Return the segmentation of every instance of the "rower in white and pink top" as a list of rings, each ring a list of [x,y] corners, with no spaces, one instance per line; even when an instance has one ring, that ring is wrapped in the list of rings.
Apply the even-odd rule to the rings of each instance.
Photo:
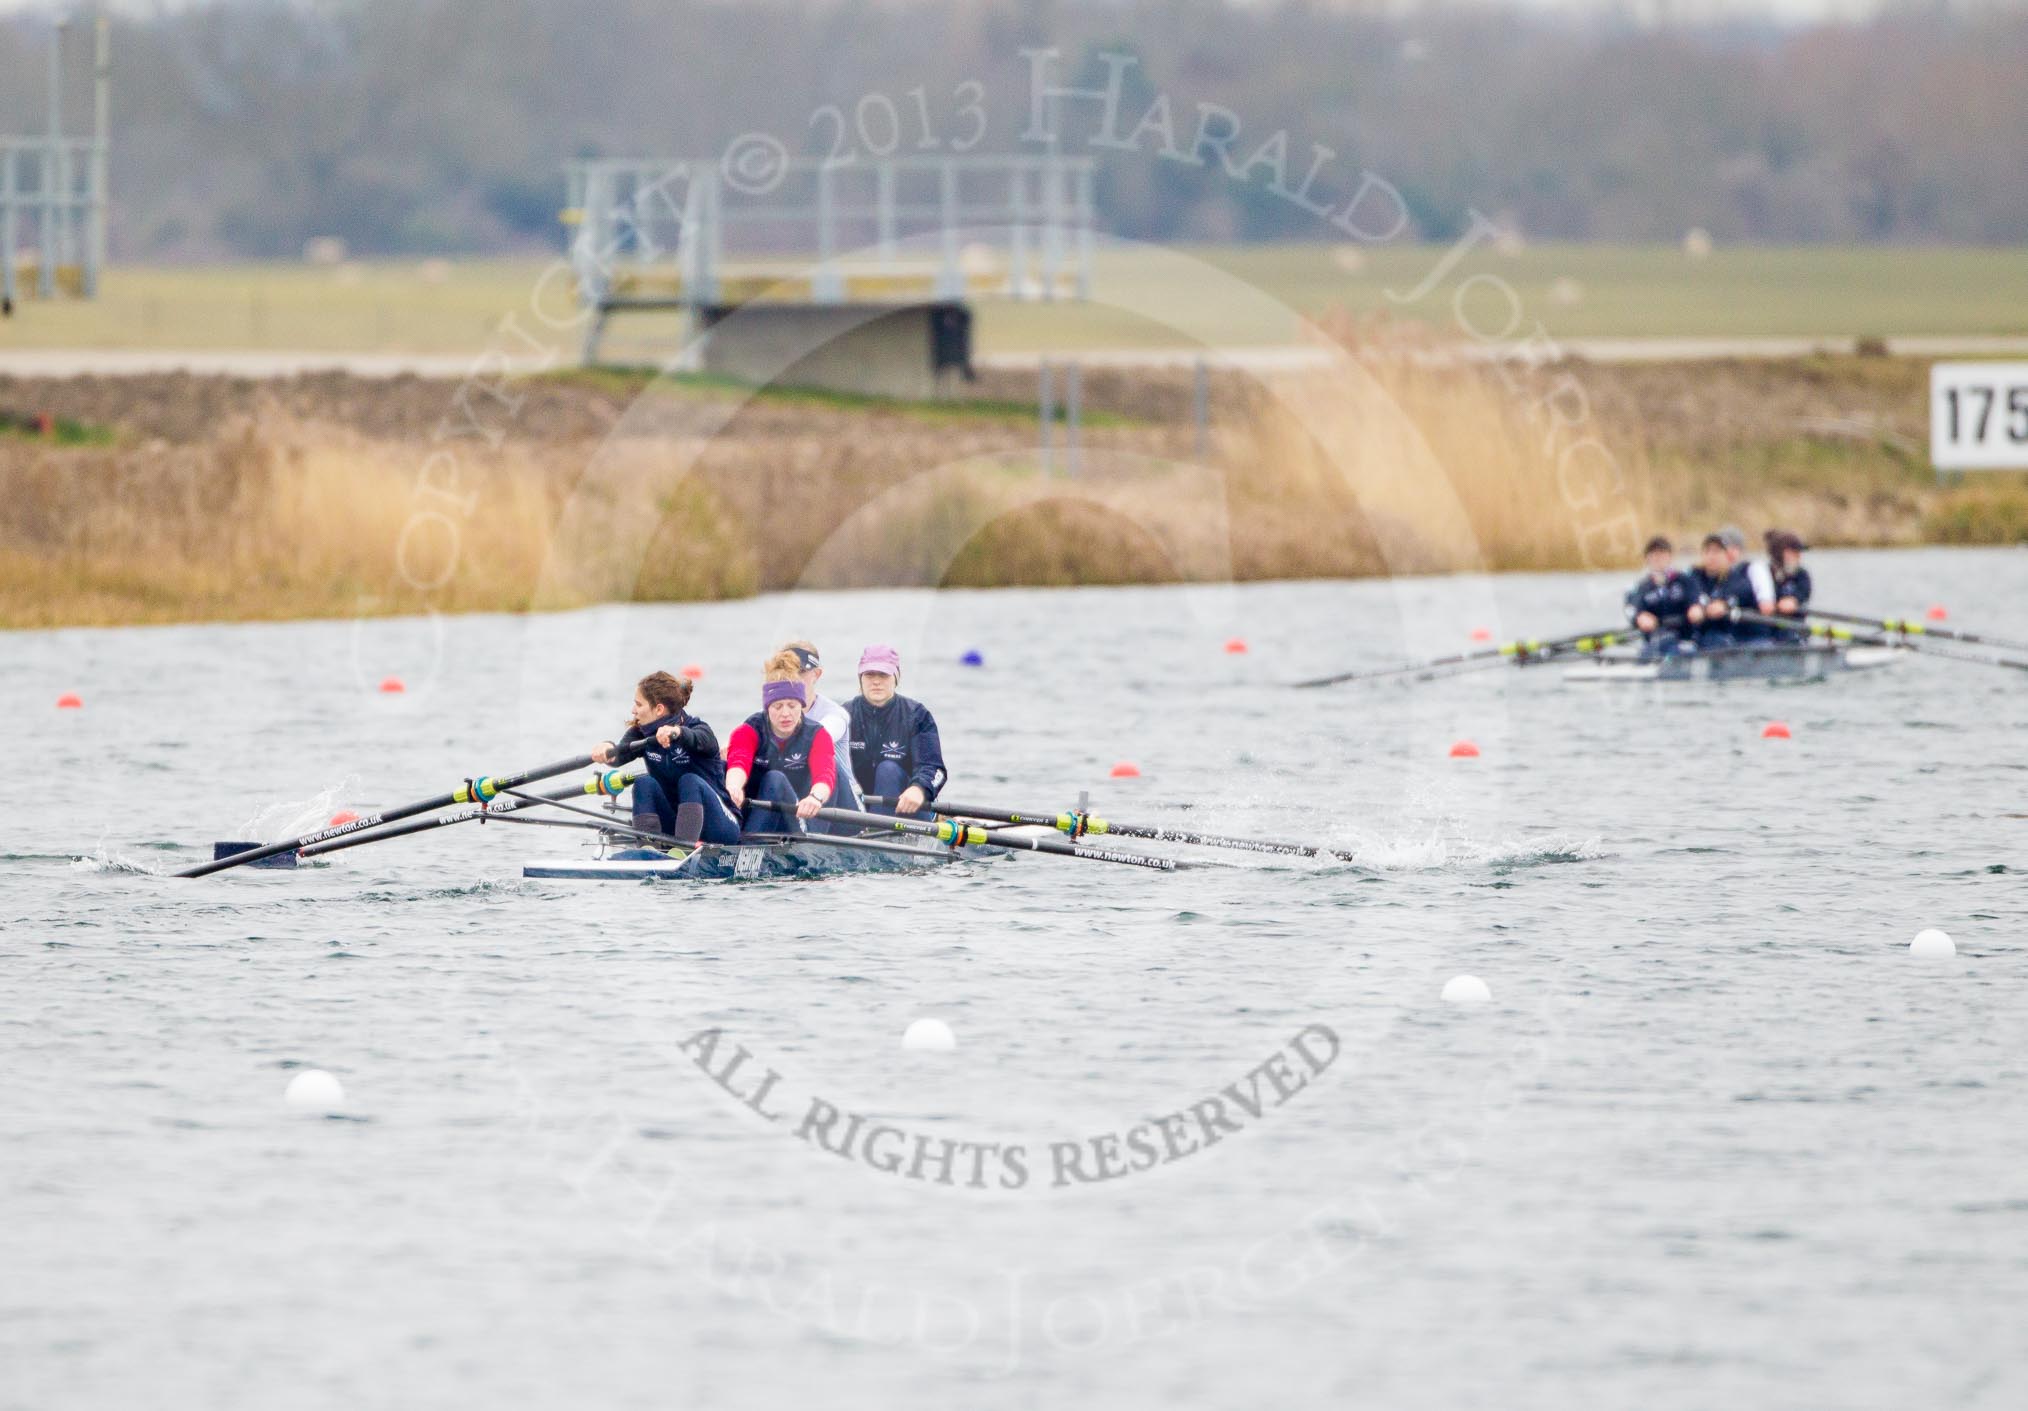
[[[807,715],[830,734],[838,766],[833,806],[858,811],[860,804],[854,790],[850,763],[850,717],[845,707],[819,691],[819,684],[824,674],[821,658],[815,645],[807,639],[799,639],[785,644],[782,651],[795,654],[800,664],[800,677],[807,691]]]

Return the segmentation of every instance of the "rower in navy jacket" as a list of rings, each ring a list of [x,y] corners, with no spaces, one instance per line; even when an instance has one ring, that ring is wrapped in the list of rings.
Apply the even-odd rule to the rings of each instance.
[[[1745,575],[1735,573],[1724,540],[1714,532],[1701,541],[1699,562],[1686,574],[1692,601],[1686,612],[1693,646],[1702,650],[1733,646],[1736,642],[1730,613],[1748,591]]]
[[[876,645],[865,648],[858,665],[860,695],[849,704],[851,772],[862,796],[877,796],[890,801],[877,811],[911,815],[919,814],[937,795],[947,778],[937,725],[930,711],[917,701],[896,693],[900,672],[898,652],[892,646]]]
[[[1812,589],[1811,575],[1801,560],[1808,547],[1798,534],[1785,530],[1769,530],[1765,536],[1774,585],[1775,615],[1800,619],[1806,615]]]
[[[701,837],[713,843],[737,843],[740,832],[725,793],[725,768],[715,734],[709,725],[685,711],[694,686],[659,670],[638,681],[629,726],[617,742],[602,742],[590,752],[601,763],[614,763],[638,744],[646,743],[641,755],[648,771],[631,788],[634,827],[675,837],[680,807],[691,804],[702,811]]]
[[[785,650],[770,658],[764,670],[763,708],[735,729],[727,745],[726,787],[734,807],[742,810],[743,828],[750,833],[828,832],[830,827],[814,817],[834,793],[837,764],[832,735],[806,712],[808,696],[797,653]]]
[[[1687,614],[1693,598],[1690,582],[1673,564],[1673,546],[1666,537],[1657,536],[1649,540],[1644,550],[1647,572],[1626,594],[1626,610],[1629,621],[1644,634],[1643,657],[1674,654],[1688,626]]]
[[[1726,525],[1718,531],[1735,579],[1728,595],[1736,605],[1766,615],[1774,614],[1776,602],[1772,572],[1768,563],[1744,558],[1746,543],[1745,534],[1737,526]],[[1765,640],[1772,636],[1772,631],[1757,624],[1734,622],[1731,633],[1735,641],[1746,643]]]

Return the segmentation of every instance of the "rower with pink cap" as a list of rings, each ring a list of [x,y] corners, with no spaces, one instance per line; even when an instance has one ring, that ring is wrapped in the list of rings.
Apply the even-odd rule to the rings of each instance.
[[[897,693],[902,670],[896,648],[879,643],[865,648],[858,663],[860,695],[850,703],[849,757],[851,773],[862,797],[877,797],[887,802],[867,805],[875,811],[919,815],[938,794],[947,778],[937,725],[930,711],[917,701]]]

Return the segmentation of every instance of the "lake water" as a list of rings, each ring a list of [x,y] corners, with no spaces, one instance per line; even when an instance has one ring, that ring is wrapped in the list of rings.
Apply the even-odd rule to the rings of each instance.
[[[29,633],[0,637],[0,710],[15,757],[1,827],[0,1407],[825,1406],[2017,1407],[2028,1395],[2017,1317],[2028,1292],[2027,675],[1932,659],[1823,683],[1578,687],[1549,667],[1297,693],[1287,679],[1465,648],[1470,627],[1541,636],[1615,622],[1619,578],[1524,577],[1221,588],[844,594],[510,618]],[[576,752],[616,729],[634,678],[652,667],[704,666],[695,708],[725,733],[754,708],[765,648],[808,633],[830,653],[835,684],[869,639],[902,646],[905,690],[937,711],[959,799],[1059,808],[1085,790],[1107,815],[1320,840],[1357,859],[1328,864],[1224,854],[1233,867],[1172,873],[1025,856],[915,876],[690,886],[523,882],[522,861],[579,850],[568,831],[460,826],[289,871],[167,879],[223,837],[275,837]],[[1813,556],[1822,603],[1892,613],[1948,604],[1954,623],[2028,639],[2028,552],[1932,551]],[[290,1112],[282,1090],[306,1066],[343,1081],[341,1116]],[[949,1023],[954,1052],[905,1051],[899,1037],[921,1016]],[[1955,960],[1919,962],[1905,946],[1926,925],[1956,937]],[[1490,986],[1488,1005],[1444,1004],[1445,982],[1470,973]]]

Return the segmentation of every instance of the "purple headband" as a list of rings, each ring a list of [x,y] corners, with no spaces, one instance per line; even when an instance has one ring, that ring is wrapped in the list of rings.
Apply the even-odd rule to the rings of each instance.
[[[792,700],[807,707],[806,689],[800,679],[765,682],[763,689],[763,707],[770,706],[777,701]]]

